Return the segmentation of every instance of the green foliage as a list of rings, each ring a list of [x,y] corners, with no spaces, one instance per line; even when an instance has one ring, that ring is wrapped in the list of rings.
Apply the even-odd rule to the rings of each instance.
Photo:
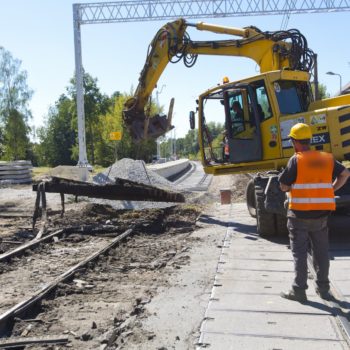
[[[84,89],[84,104],[85,116],[86,140],[87,156],[91,163],[91,164],[95,164],[95,148],[101,137],[96,131],[98,128],[99,118],[101,114],[106,114],[111,105],[111,100],[105,95],[101,93],[97,85],[97,79],[92,77],[88,73],[84,73],[83,81]],[[76,102],[76,93],[75,78],[70,79],[70,85],[67,90],[69,96],[74,103],[73,115],[73,119],[72,121],[77,135],[78,129]],[[78,152],[77,146],[74,149],[74,155],[76,156]]]
[[[319,93],[319,98],[320,100],[328,98],[330,98],[330,94],[327,92],[327,88],[325,84],[319,83],[318,87]],[[315,84],[313,83],[311,83],[311,86],[313,94],[315,95]]]
[[[65,95],[61,95],[55,106],[50,108],[48,118],[45,126],[39,129],[38,132],[40,143],[35,149],[38,158],[38,162],[40,166],[46,165],[50,166],[65,165],[72,165],[77,163],[77,159],[72,156],[72,149],[75,143],[76,134],[72,125],[72,111],[74,108],[74,102]]]
[[[177,152],[180,157],[186,157],[192,155],[193,158],[195,158],[199,151],[198,136],[198,130],[196,129],[192,130],[190,129],[184,138],[180,138],[176,140],[177,144],[176,148]]]
[[[190,159],[199,159],[200,157],[199,151],[198,136],[198,130],[196,129],[192,130],[190,128],[184,138],[180,138],[176,140],[176,145],[177,155],[181,157],[186,157]],[[211,138],[213,148],[214,147],[221,147],[222,138],[222,132],[224,129],[224,125],[220,123],[210,122],[207,125],[208,132]],[[164,149],[168,149],[169,146],[166,144]],[[165,151],[164,154],[168,154]]]
[[[11,53],[0,47],[0,157],[6,159],[17,159],[24,158],[32,160],[33,164],[42,166],[73,165],[78,162],[78,134],[75,78],[71,79],[66,90],[49,110],[43,127],[37,129],[38,143],[31,143],[28,136],[30,132],[27,122],[31,115],[28,104],[33,93],[27,84],[27,72],[21,69],[21,61],[12,57]],[[133,95],[132,88],[129,94],[117,91],[109,97],[101,92],[97,84],[97,79],[84,72],[83,82],[84,86],[84,100],[87,155],[89,163],[108,166],[117,159],[128,157],[136,159],[142,159],[149,163],[156,152],[156,142],[152,139],[146,140],[137,144],[133,142],[123,124],[122,112],[125,101]],[[180,151],[183,155],[192,154],[194,158],[199,149],[196,132],[192,131],[183,139],[178,141]],[[158,114],[163,109],[151,100],[146,108],[146,113],[150,115]],[[109,138],[110,132],[121,131],[123,135],[122,140],[112,142]],[[170,139],[162,147],[168,150],[166,156],[168,157],[173,153],[170,149]]]
[[[27,85],[27,72],[20,69],[21,61],[14,58],[10,52],[1,47],[0,48],[0,116],[2,122],[6,122],[10,115],[11,111],[16,110],[27,120],[31,115],[30,111],[28,107],[28,103],[32,96],[33,92]]]
[[[15,160],[26,159],[29,146],[29,140],[27,136],[29,130],[25,122],[23,117],[17,110],[13,109],[14,110],[9,111],[6,122],[4,130],[4,160]]]
[[[86,140],[88,161],[93,165],[97,164],[106,167],[114,163],[116,159],[127,158],[142,159],[149,162],[156,149],[156,145],[154,140],[148,140],[136,145],[131,139],[128,133],[124,128],[122,117],[122,112],[125,101],[131,96],[117,92],[110,97],[102,94],[97,86],[97,80],[88,75],[84,74],[85,97],[85,108]],[[56,166],[60,164],[76,164],[78,160],[78,136],[75,88],[73,78],[67,90],[68,94],[60,97],[55,106],[50,109],[48,118],[44,127],[38,130],[38,134],[40,143],[34,147],[35,153],[37,157],[39,165],[43,165]],[[123,136],[121,141],[110,141],[110,132],[121,131]],[[152,112],[158,108],[152,103],[151,108]]]
[[[7,160],[11,160],[26,159],[30,151],[30,145],[28,137],[30,130],[27,124],[28,118],[32,116],[28,107],[28,103],[33,93],[27,84],[27,72],[21,69],[21,61],[14,58],[10,52],[0,46],[0,157]]]

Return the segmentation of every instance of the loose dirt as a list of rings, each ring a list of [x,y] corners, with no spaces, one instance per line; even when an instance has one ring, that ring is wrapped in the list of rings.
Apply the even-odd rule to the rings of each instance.
[[[60,195],[48,194],[49,214],[48,230],[66,227],[115,227],[115,235],[133,227],[135,234],[86,269],[82,270],[68,283],[61,284],[55,292],[55,298],[45,300],[27,320],[17,320],[14,325],[12,336],[32,337],[49,335],[56,336],[66,335],[70,340],[67,345],[46,346],[45,349],[163,349],[194,349],[198,336],[198,332],[208,300],[223,237],[226,231],[226,223],[229,218],[228,206],[220,206],[220,189],[231,188],[234,201],[244,201],[245,183],[250,179],[243,175],[214,177],[207,193],[190,194],[187,200],[191,203],[163,208],[155,208],[140,210],[118,210],[106,204],[83,201],[75,203],[73,198],[69,198],[64,217],[60,217]],[[71,265],[92,251],[83,252],[103,235],[103,230],[97,231],[92,235],[77,229],[59,239],[55,244],[48,244],[18,259],[8,268],[3,268],[2,278],[10,280],[16,285],[15,274],[17,270],[18,289],[6,292],[6,306],[10,304],[11,293],[24,297],[41,283],[31,284],[24,293],[19,290],[20,281],[24,286],[37,275],[41,276],[43,284],[61,273],[61,268],[53,263],[47,268],[53,254],[56,261],[71,260]],[[0,217],[0,237],[4,240],[23,241],[34,237],[29,216],[34,208],[35,195],[27,185],[1,190],[0,205],[10,217]],[[14,247],[7,243],[0,246],[4,251]],[[46,270],[51,277],[41,275],[40,270]],[[27,349],[43,349],[33,345]],[[79,250],[73,259],[75,249]],[[114,233],[109,232],[106,239]],[[71,254],[67,256],[67,248]],[[34,261],[39,265],[32,265]]]

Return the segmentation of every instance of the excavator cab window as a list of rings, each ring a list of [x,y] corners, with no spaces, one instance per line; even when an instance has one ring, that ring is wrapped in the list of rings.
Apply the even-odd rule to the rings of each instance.
[[[203,98],[201,101],[200,116],[202,139],[206,164],[247,162],[261,159],[262,155],[260,124],[257,105],[256,92],[254,88],[247,84],[237,84],[223,89],[219,89]],[[219,133],[215,131],[211,122],[215,121],[221,128]],[[253,113],[253,120],[249,112],[249,101],[251,101],[251,106]]]
[[[282,80],[274,81],[274,89],[278,103],[281,114],[295,114],[305,112],[308,110],[308,107],[313,98],[312,97],[311,90],[307,82],[293,81]]]
[[[229,98],[230,112],[230,126],[232,130],[232,135],[235,136],[245,131],[246,130],[245,123],[245,116],[244,109],[243,96],[242,92],[239,90],[236,92],[231,93]]]
[[[273,116],[270,104],[265,85],[263,80],[259,80],[251,84],[257,103],[257,110],[260,123],[261,122],[262,122],[269,119]],[[251,125],[255,125],[255,121],[251,98],[249,94],[248,96],[249,109],[250,119]]]

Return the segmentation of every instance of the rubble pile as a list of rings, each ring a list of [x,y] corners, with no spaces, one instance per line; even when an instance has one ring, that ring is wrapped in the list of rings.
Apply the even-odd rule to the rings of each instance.
[[[151,170],[147,169],[144,161],[125,158],[114,163],[111,167],[107,168],[104,172],[100,173],[93,177],[93,182],[98,184],[115,183],[116,178],[128,180],[142,184],[148,185],[169,191],[178,191],[178,188],[168,180]],[[109,205],[115,209],[138,209],[163,208],[173,206],[175,203],[167,202],[156,202],[134,201],[114,201],[102,199],[94,199],[94,202],[103,205]]]
[[[110,167],[103,172],[96,175],[93,179],[94,182],[100,184],[110,183],[114,183],[117,178],[133,181],[139,183],[156,187],[166,190],[176,190],[176,187],[169,181],[155,172],[151,170],[147,169],[145,163],[141,160],[136,160],[125,158],[116,162]]]

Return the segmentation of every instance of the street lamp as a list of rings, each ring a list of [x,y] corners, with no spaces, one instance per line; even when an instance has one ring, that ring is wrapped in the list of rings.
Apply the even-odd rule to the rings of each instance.
[[[332,72],[333,71],[329,71],[325,73],[328,75],[334,75],[339,76],[340,82],[340,86],[339,95],[341,94],[342,90],[342,76],[340,74]]]

